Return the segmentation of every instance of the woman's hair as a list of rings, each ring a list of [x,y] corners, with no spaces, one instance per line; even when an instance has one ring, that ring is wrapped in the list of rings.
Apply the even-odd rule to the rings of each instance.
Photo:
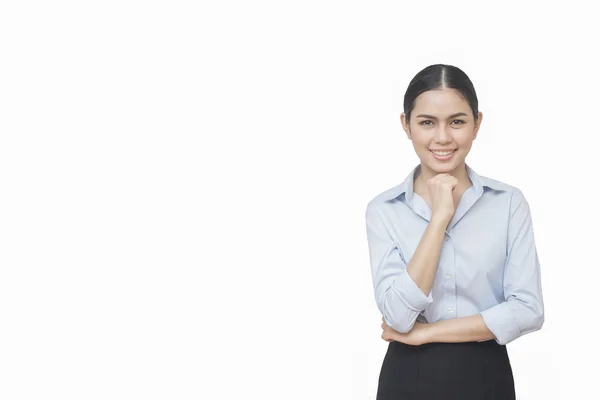
[[[404,112],[406,116],[406,121],[409,122],[412,111],[415,105],[416,98],[422,93],[426,91],[445,88],[457,90],[462,97],[467,101],[472,110],[475,121],[478,119],[478,101],[475,89],[469,77],[459,68],[451,65],[441,64],[435,64],[427,67],[420,71],[410,82],[404,97]]]

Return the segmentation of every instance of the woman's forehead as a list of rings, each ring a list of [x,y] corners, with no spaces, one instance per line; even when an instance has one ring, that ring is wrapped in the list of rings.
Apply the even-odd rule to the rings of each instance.
[[[428,114],[442,114],[439,116],[445,116],[460,112],[468,113],[470,109],[468,102],[456,90],[448,89],[440,89],[438,90],[430,90],[422,93],[416,98],[413,112],[414,116],[421,112]]]

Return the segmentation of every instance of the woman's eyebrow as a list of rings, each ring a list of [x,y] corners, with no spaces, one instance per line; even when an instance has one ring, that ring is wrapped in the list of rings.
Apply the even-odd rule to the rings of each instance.
[[[420,114],[415,117],[417,118],[421,117],[424,118],[428,118],[436,120],[438,119],[437,117],[425,114]],[[469,116],[465,113],[461,112],[457,113],[456,113],[449,116],[448,119],[451,119],[460,116]]]

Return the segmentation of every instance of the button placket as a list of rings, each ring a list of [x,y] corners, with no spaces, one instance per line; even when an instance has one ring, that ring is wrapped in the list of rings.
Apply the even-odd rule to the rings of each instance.
[[[453,276],[451,272],[446,272],[445,276],[446,280],[446,281],[452,278]],[[449,242],[450,238],[449,234],[446,231],[445,235],[444,239],[443,239],[445,243]],[[443,247],[443,249],[445,248],[447,247]]]
[[[453,261],[450,265],[455,268],[453,272],[452,270],[444,272],[445,280],[445,287],[449,294],[450,304],[455,304],[457,300],[456,297],[456,283],[454,279],[454,273],[457,267]],[[446,312],[447,316],[456,316],[456,311],[454,307],[447,307]],[[443,247],[452,253],[452,259],[454,259],[454,246],[450,243]],[[446,231],[444,242],[449,242],[450,236]]]

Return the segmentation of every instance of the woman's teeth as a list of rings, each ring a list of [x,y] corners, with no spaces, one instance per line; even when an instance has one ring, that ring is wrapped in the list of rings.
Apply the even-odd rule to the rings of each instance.
[[[450,151],[446,151],[444,152],[436,151],[430,151],[433,153],[437,155],[444,156],[448,155],[454,152],[454,150]]]

